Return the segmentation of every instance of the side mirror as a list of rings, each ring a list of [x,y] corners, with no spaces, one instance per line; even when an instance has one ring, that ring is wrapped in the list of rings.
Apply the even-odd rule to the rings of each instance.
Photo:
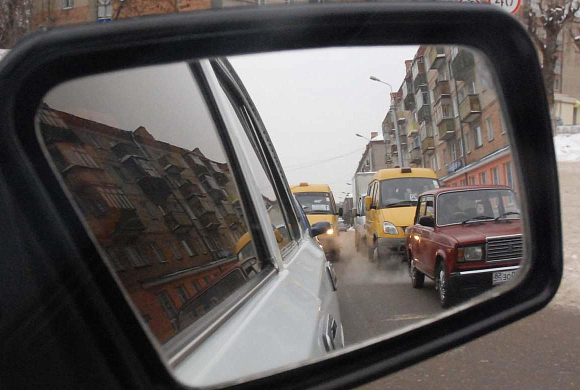
[[[331,228],[331,224],[328,222],[317,222],[311,226],[311,236],[314,237],[323,234],[327,233]]]
[[[343,207],[339,208],[338,214],[339,216],[343,216],[343,208],[341,208]]]
[[[433,228],[434,226],[435,225],[433,216],[423,216],[419,218],[419,225],[420,225]]]
[[[369,196],[365,196],[364,200],[365,206],[365,210],[368,211],[371,209],[372,198]]]

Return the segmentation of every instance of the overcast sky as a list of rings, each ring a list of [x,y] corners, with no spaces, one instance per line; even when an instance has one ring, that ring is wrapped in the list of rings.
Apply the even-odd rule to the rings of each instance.
[[[350,183],[368,140],[354,136],[358,133],[370,139],[371,132],[381,132],[381,124],[389,108],[389,86],[368,79],[372,75],[392,85],[395,92],[401,86],[405,72],[404,60],[413,58],[417,46],[392,47],[320,49],[234,57],[230,59],[252,98],[270,134],[285,170],[290,185],[303,182],[330,184],[337,200],[344,198],[343,192],[351,192]]]

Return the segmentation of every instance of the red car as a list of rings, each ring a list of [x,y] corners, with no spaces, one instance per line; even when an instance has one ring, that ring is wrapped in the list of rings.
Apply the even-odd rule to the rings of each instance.
[[[421,194],[418,202],[413,226],[407,228],[406,251],[413,288],[423,288],[425,276],[434,280],[438,291],[441,305],[446,308],[451,305],[461,290],[470,289],[484,289],[507,281],[515,277],[522,257],[522,227],[520,221],[520,213],[514,192],[509,187],[499,186],[466,186],[435,189]]]

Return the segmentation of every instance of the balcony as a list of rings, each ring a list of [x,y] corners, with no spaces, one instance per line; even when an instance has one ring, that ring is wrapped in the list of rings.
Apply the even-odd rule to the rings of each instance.
[[[133,143],[124,143],[122,142],[117,144],[111,148],[115,155],[120,161],[124,161],[128,158],[134,156],[145,158],[143,153],[139,146]]]
[[[452,61],[451,65],[453,74],[456,80],[460,81],[464,81],[468,79],[472,74],[474,69],[475,61],[473,53],[467,50],[460,49],[458,54],[456,56]]]
[[[186,213],[172,211],[168,213],[164,216],[164,222],[172,232],[179,234],[183,234],[187,232],[192,229],[193,225],[192,221]]]
[[[210,165],[212,168],[215,177],[217,181],[220,185],[223,185],[229,181],[229,180],[225,172],[218,164],[218,163],[212,161],[211,160]]]
[[[193,153],[189,153],[184,156],[186,161],[192,168],[197,175],[200,175],[209,173],[209,170],[202,159],[200,157]]]
[[[456,160],[451,163],[448,168],[448,174],[454,173],[463,167],[463,164],[461,160]]]
[[[120,209],[119,217],[116,224],[113,235],[117,237],[121,236],[124,237],[130,236],[132,237],[137,235],[141,233],[146,230],[146,226],[142,222],[135,209]]]
[[[436,103],[442,98],[449,98],[451,97],[449,81],[447,80],[439,80],[435,86],[434,90],[433,88],[434,102]]]
[[[171,189],[168,184],[163,178],[150,176],[144,176],[136,182],[143,191],[155,204],[159,204],[164,202],[172,193]]]
[[[398,152],[396,143],[393,143],[390,148],[391,154],[395,154],[395,156]]]
[[[445,59],[444,47],[432,47],[429,53],[429,56],[430,70],[438,69],[444,61]]]
[[[220,227],[221,225],[219,220],[214,211],[205,211],[204,213],[200,215],[199,219],[204,229],[210,230],[214,230]]]
[[[439,139],[444,140],[448,140],[455,137],[455,120],[449,117],[445,118],[445,117],[441,119],[437,125],[438,129],[438,133]]]
[[[421,145],[423,154],[428,155],[433,154],[434,152],[434,140],[432,136],[427,137],[421,141]]]
[[[406,132],[408,136],[415,136],[418,134],[419,130],[419,124],[413,120],[408,121],[406,128]]]
[[[40,131],[44,142],[47,146],[48,145],[55,143],[63,142],[76,144],[80,145],[82,142],[75,133],[71,130],[67,128],[61,128],[52,125],[39,120]]]
[[[207,175],[203,175],[199,177],[201,184],[206,191],[212,198],[216,203],[220,203],[223,200],[227,200],[227,197],[223,189],[212,176]]]
[[[415,94],[421,87],[423,87],[427,85],[427,77],[426,73],[420,73],[414,78],[413,82],[414,90]]]
[[[195,184],[188,180],[186,180],[179,188],[179,190],[182,195],[185,199],[188,199],[195,195],[203,194],[200,188],[197,184]]]
[[[423,104],[417,112],[417,120],[421,123],[425,121],[431,121],[431,106],[428,104]]]
[[[412,163],[417,164],[421,164],[422,160],[421,152],[419,148],[418,147],[413,149],[412,149],[409,154],[411,164]]]
[[[404,110],[409,111],[415,108],[415,102],[412,83],[411,79],[409,78],[404,81],[402,85],[402,92],[403,104]]]
[[[182,172],[185,168],[185,167],[180,160],[175,157],[170,155],[168,155],[159,159],[159,164],[163,167],[164,171],[170,174],[178,174]]]
[[[477,94],[470,94],[462,102],[459,107],[460,118],[462,122],[471,122],[477,119],[481,114],[481,108],[479,98]]]

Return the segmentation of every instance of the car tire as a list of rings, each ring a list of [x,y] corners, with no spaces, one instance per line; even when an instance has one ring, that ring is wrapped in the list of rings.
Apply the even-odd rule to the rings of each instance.
[[[447,308],[451,306],[453,301],[453,295],[450,289],[448,277],[446,276],[445,269],[445,262],[441,261],[437,268],[435,278],[436,290],[438,291],[440,304],[443,308]]]
[[[372,246],[368,246],[367,244],[367,255],[369,262],[373,263],[376,260],[374,254],[374,249],[376,244]]]
[[[409,270],[410,275],[413,288],[419,289],[423,288],[424,285],[425,275],[421,272],[415,267],[414,266],[412,261],[410,261]]]

